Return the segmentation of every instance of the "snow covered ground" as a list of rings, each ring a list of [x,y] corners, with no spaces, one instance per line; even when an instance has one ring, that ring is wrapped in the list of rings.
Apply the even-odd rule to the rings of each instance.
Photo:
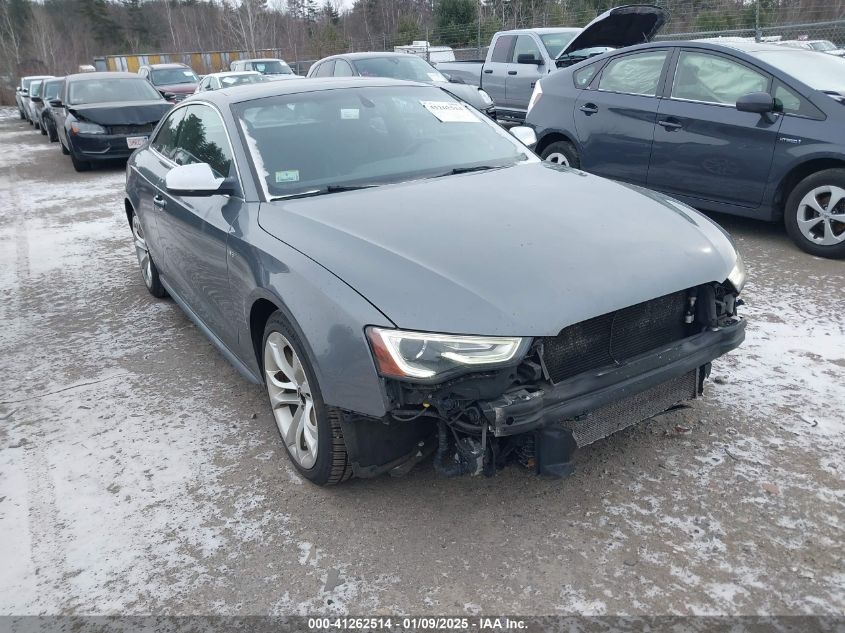
[[[11,110],[0,111],[0,574],[0,614],[241,614],[339,613],[842,614],[845,609],[845,459],[845,264],[809,257],[791,245],[779,227],[719,217],[735,237],[751,271],[743,309],[749,320],[747,343],[715,365],[707,396],[691,409],[664,415],[581,451],[574,477],[552,482],[512,467],[491,479],[441,480],[425,464],[404,478],[357,481],[334,490],[318,490],[300,480],[282,452],[260,389],[244,382],[170,301],[154,301],[143,288],[122,206],[123,169],[119,164],[83,174]]]

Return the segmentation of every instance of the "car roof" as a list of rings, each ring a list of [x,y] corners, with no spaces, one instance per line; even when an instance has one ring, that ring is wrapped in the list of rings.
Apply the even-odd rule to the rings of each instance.
[[[501,34],[515,34],[534,33],[540,35],[563,33],[570,33],[579,32],[584,30],[578,27],[543,27],[541,28],[532,28],[512,29],[498,32]]]
[[[178,68],[191,68],[185,64],[181,63],[160,63],[158,64],[151,64],[146,67],[153,69],[157,69]]]
[[[221,106],[274,96],[331,90],[370,87],[408,86],[431,88],[430,84],[385,78],[339,77],[327,77],[325,78],[300,78],[283,81],[264,82],[251,84],[243,84],[234,89],[225,89],[202,92],[192,96],[181,103],[187,103],[198,100],[206,100]]]
[[[411,56],[418,57],[406,52],[381,52],[375,51],[373,52],[363,52],[345,53],[327,57],[320,61],[331,59],[342,59],[353,60],[375,58],[406,57]]]
[[[34,76],[24,76],[20,79],[27,80],[35,80],[40,79],[51,78],[54,76],[44,75],[36,75]]]
[[[146,81],[137,74],[133,73],[116,71],[104,71],[102,72],[89,72],[72,74],[65,77],[66,80],[71,81],[79,81],[105,79],[115,79],[124,78],[139,79]]]
[[[240,71],[223,71],[214,73],[210,73],[204,76],[207,77],[222,77],[233,76],[256,75],[260,76],[262,74],[256,71],[246,70],[242,70]]]
[[[248,58],[244,59],[233,60],[236,62],[252,62],[273,61],[280,61],[284,62],[284,60],[280,58]]]

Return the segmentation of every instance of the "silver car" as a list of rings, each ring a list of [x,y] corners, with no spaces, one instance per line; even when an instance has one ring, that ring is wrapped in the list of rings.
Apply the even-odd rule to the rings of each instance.
[[[144,282],[154,297],[170,296],[248,380],[263,385],[281,438],[294,465],[310,481],[323,485],[386,472],[401,473],[434,453],[434,467],[445,476],[494,472],[512,461],[546,474],[567,475],[575,449],[700,395],[713,360],[742,343],[746,323],[736,314],[745,273],[741,258],[724,230],[694,210],[665,196],[541,161],[529,149],[534,132],[522,127],[508,132],[440,87],[387,79],[296,79],[193,95],[172,110],[128,163],[125,208]]]

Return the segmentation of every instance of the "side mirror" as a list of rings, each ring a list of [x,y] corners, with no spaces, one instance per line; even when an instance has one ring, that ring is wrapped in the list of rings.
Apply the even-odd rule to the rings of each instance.
[[[777,111],[775,100],[770,94],[763,92],[753,92],[745,95],[739,98],[736,103],[736,110],[743,112],[747,112],[761,114],[767,114]]]
[[[544,64],[543,63],[542,59],[538,59],[532,54],[519,54],[517,58],[517,64],[531,64],[539,66]]]
[[[43,100],[42,98],[37,96],[34,96],[30,98],[32,102],[36,103],[40,103],[44,101]]]
[[[465,85],[466,83],[464,79],[460,77],[452,77],[454,76],[444,74],[444,75],[447,79],[449,83],[460,84]]]
[[[510,133],[518,140],[528,147],[533,148],[537,142],[536,134],[532,128],[525,126],[515,126],[510,129]]]
[[[175,93],[169,92],[161,92],[162,96],[167,100],[171,100],[176,97]]]
[[[62,102],[60,98],[56,98],[49,100],[50,107],[60,108],[64,107]]]
[[[226,179],[215,175],[208,163],[196,163],[195,164],[181,165],[173,168],[166,174],[165,185],[168,191],[176,195],[189,196],[209,196],[221,194],[227,194],[232,192],[232,186],[224,186]]]

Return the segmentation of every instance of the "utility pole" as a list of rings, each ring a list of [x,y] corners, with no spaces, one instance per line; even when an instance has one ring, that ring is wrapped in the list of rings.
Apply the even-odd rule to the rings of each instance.
[[[482,4],[482,0],[479,0],[478,4],[477,17],[477,57],[480,58],[481,56],[481,22]]]
[[[755,40],[758,44],[762,38],[762,33],[760,23],[760,0],[755,0]]]

